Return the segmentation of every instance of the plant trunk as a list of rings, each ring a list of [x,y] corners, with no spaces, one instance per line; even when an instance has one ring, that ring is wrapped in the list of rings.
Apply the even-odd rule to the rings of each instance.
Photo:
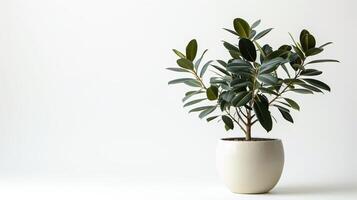
[[[251,126],[252,128],[251,119],[252,119],[251,114],[251,110],[249,110],[247,114],[247,118],[246,131],[246,139],[247,141],[251,140]]]

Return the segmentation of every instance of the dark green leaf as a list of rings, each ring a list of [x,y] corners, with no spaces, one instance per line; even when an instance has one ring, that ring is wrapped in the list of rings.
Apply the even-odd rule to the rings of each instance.
[[[330,91],[331,91],[330,87],[326,84],[318,80],[314,79],[303,79],[303,80],[312,85],[325,90]]]
[[[211,108],[209,108],[207,109],[202,111],[199,115],[199,119],[200,117],[201,119],[205,117],[211,113],[216,109],[216,106],[215,106]]]
[[[209,109],[215,108],[217,106],[201,106],[203,107],[198,107],[190,110],[189,113],[193,112],[197,112]]]
[[[240,53],[237,51],[229,50],[229,54],[233,57],[232,58],[236,59],[240,59]]]
[[[210,100],[216,100],[218,97],[218,89],[217,87],[212,85],[212,86],[209,87],[206,91],[207,98]]]
[[[218,117],[220,116],[211,116],[213,117],[209,117],[205,120],[207,120],[207,122],[209,122],[217,118]]]
[[[295,93],[308,94],[313,94],[313,92],[309,90],[305,89],[292,89],[288,91],[290,91],[297,92]]]
[[[302,87],[310,90],[314,92],[319,92],[323,93],[321,90],[316,87],[306,84],[297,84]]]
[[[319,47],[320,48],[322,48],[330,44],[332,44],[332,42],[328,42],[324,44]]]
[[[298,104],[299,103],[297,103],[293,100],[288,98],[284,98],[285,100],[293,109],[300,110],[300,108]]]
[[[277,83],[278,79],[270,74],[261,74],[258,76],[258,80],[262,81],[262,82],[267,84],[269,85],[273,85]]]
[[[224,69],[218,66],[212,64],[210,65],[219,71],[229,76],[230,76],[229,72],[228,72]]]
[[[194,66],[192,62],[189,60],[185,58],[181,58],[177,60],[177,64],[181,67],[186,69],[193,70]]]
[[[173,49],[174,53],[181,58],[186,58],[186,56],[182,53],[179,51],[175,49]]]
[[[168,70],[178,72],[190,72],[188,70],[180,68],[165,68]]]
[[[214,61],[211,60],[207,62],[206,62],[202,68],[201,67],[200,77],[202,77],[206,71],[208,67],[209,65],[210,67],[210,63]]]
[[[301,41],[301,43],[302,47],[305,52],[310,49],[315,47],[316,43],[315,38],[310,34],[305,34],[303,37],[303,41]]]
[[[278,96],[278,93],[277,93],[273,90],[269,88],[265,88],[261,87],[259,88],[262,93],[266,93],[271,94]]]
[[[217,60],[217,62],[221,65],[226,68],[227,67],[227,63],[225,61],[221,60]]]
[[[318,60],[314,60],[307,63],[306,62],[306,66],[308,64],[318,63],[327,62],[340,62],[338,60],[328,59],[320,59]]]
[[[239,42],[239,48],[242,56],[247,60],[253,62],[256,60],[256,49],[253,43],[248,39],[242,38]]]
[[[314,76],[322,74],[322,71],[317,70],[313,69],[306,69],[302,71],[301,71],[300,75],[305,76]]]
[[[250,32],[251,30],[249,24],[244,20],[240,18],[235,18],[237,19],[234,19],[233,23],[235,31],[237,32],[240,37],[244,38],[248,38],[250,36]]]
[[[224,47],[228,50],[231,50],[239,52],[239,51],[238,47],[235,46],[227,42],[223,41],[223,42]]]
[[[267,132],[269,132],[272,128],[272,119],[269,110],[269,104],[267,100],[260,95],[257,95],[257,97],[254,102],[253,107],[255,113],[260,123]]]
[[[197,41],[194,39],[192,39],[188,44],[186,47],[186,56],[188,60],[193,61],[195,59],[197,52]]]
[[[290,112],[290,110],[289,109],[279,105],[275,104],[273,106],[285,111],[286,112]],[[288,106],[290,106],[289,104]]]
[[[311,56],[316,55],[322,52],[324,50],[320,48],[310,48],[312,49],[308,49],[305,53],[306,56]]]
[[[233,129],[234,127],[234,126],[233,122],[231,118],[225,115],[224,116],[223,114],[222,119],[225,124],[229,129]]]
[[[264,30],[259,33],[255,36],[253,40],[257,40],[261,38],[270,32],[273,28],[269,28],[269,29]]]
[[[279,65],[284,61],[284,59],[280,57],[276,57],[278,58],[275,58],[271,60],[264,62],[263,63],[260,67],[259,72],[261,74],[270,73],[276,70]]]
[[[234,31],[229,29],[223,28],[225,30],[237,36],[239,36],[238,33],[237,33]]]
[[[291,113],[287,112],[284,110],[280,108],[278,108],[283,117],[283,118],[292,123],[294,123],[293,119],[290,114]]]
[[[196,104],[204,100],[206,100],[206,98],[201,98],[203,99],[199,99],[193,100],[191,101],[186,103],[186,104],[183,105],[183,107],[185,107]]]
[[[291,77],[289,72],[286,66],[284,65],[286,64],[283,64],[281,65],[283,69],[286,73],[289,78]]]
[[[236,107],[244,106],[247,103],[252,99],[252,93],[250,92],[241,92],[237,94],[232,100],[232,105],[234,105]]]

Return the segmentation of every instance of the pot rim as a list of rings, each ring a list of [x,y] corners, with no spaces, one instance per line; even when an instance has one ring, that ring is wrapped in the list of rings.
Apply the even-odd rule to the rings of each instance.
[[[226,142],[235,142],[252,143],[258,143],[275,142],[281,142],[281,139],[275,138],[263,138],[255,137],[251,139],[253,140],[248,140],[248,141],[243,137],[223,137],[225,138],[220,138],[219,141]]]

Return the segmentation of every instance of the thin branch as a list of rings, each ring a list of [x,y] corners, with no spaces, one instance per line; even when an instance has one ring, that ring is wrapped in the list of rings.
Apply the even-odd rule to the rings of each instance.
[[[244,117],[247,118],[247,115],[243,112],[241,108],[239,106],[239,110]]]
[[[239,122],[239,121],[234,118],[230,113],[230,111],[229,113],[226,109],[226,113],[237,123],[235,124],[238,124],[241,129],[242,129],[245,134],[246,134],[246,131],[243,127]]]

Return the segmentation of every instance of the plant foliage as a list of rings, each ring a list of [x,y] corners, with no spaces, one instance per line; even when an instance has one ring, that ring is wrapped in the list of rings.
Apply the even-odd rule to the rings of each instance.
[[[235,18],[233,22],[233,29],[224,29],[238,37],[238,44],[223,41],[223,45],[231,57],[226,61],[220,60],[201,62],[207,50],[197,57],[198,45],[194,38],[186,45],[185,54],[176,49],[172,50],[178,56],[177,67],[166,68],[171,71],[178,72],[187,76],[170,81],[169,84],[184,84],[194,88],[194,90],[187,92],[183,99],[184,107],[193,106],[189,112],[199,112],[199,117],[210,121],[217,120],[223,122],[225,129],[229,130],[238,127],[242,129],[247,140],[251,140],[251,129],[258,121],[268,133],[273,127],[273,117],[272,112],[275,108],[282,118],[292,123],[294,122],[290,112],[291,109],[300,110],[298,103],[285,95],[289,93],[312,94],[331,90],[327,84],[316,78],[322,74],[322,70],[311,68],[311,65],[318,63],[335,62],[340,62],[332,59],[313,59],[314,55],[319,55],[330,42],[318,46],[315,38],[308,30],[302,30],[297,41],[290,35],[293,44],[284,44],[275,50],[268,44],[261,45],[258,41],[269,33],[273,28],[266,29],[257,33],[255,29],[260,23],[260,19],[251,25],[242,18]],[[209,68],[214,71],[214,75],[209,78],[209,84],[205,84],[203,78]]]

